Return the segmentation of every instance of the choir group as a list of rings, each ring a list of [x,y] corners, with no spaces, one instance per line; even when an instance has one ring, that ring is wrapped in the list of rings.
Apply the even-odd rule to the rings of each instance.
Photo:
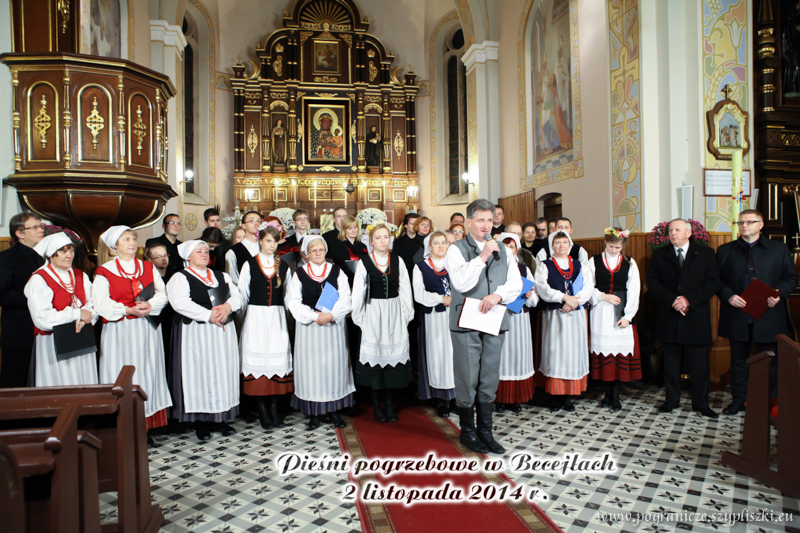
[[[451,278],[462,255],[447,252],[469,236],[470,221],[456,213],[448,230],[435,230],[432,220],[411,212],[405,217],[401,235],[395,239],[386,225],[373,226],[362,243],[360,224],[341,207],[334,212],[335,228],[323,235],[310,233],[308,212],[294,212],[295,232],[288,236],[279,219],[246,212],[230,244],[219,239],[179,241],[180,220],[174,214],[164,217],[165,236],[149,241],[144,260],[138,258],[137,232],[126,226],[113,226],[102,235],[101,264],[92,279],[72,265],[76,249],[65,232],[28,239],[43,262],[23,288],[36,336],[28,384],[38,386],[113,383],[124,364],[136,366],[134,381],[146,390],[147,429],[168,425],[168,419],[193,423],[199,440],[208,440],[213,430],[229,436],[235,430],[227,423],[243,410],[253,410],[264,428],[282,427],[286,408],[278,399],[291,393],[291,406],[309,417],[308,429],[316,429],[323,420],[344,428],[340,412],[354,405],[356,386],[369,392],[376,421],[398,421],[394,395],[417,380],[419,399],[433,401],[440,416],[448,417],[454,405],[459,353],[454,353],[450,307],[454,290],[476,275],[459,268],[461,279]],[[503,301],[524,299],[519,313],[508,309],[508,327],[499,360],[500,381],[494,396],[495,410],[517,410],[534,396],[534,372],[539,371],[553,411],[575,409],[569,398],[586,391],[588,374],[606,384],[605,407],[620,410],[618,383],[642,378],[634,321],[639,302],[640,282],[637,264],[623,253],[627,232],[613,228],[605,229],[605,251],[591,259],[571,238],[571,221],[560,217],[551,232],[546,222],[502,225],[502,209],[497,205],[494,233],[529,288],[524,294],[502,294]],[[73,323],[76,331],[102,321],[98,352],[63,358],[56,354],[52,332],[56,326]]]

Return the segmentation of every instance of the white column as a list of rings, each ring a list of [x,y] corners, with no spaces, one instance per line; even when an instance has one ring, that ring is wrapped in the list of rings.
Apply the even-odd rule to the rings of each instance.
[[[499,99],[498,80],[498,51],[499,43],[494,41],[485,41],[471,46],[464,55],[463,60],[467,73],[467,99],[475,102],[474,109],[468,104],[468,123],[469,171],[472,181],[477,184],[477,196],[496,203],[501,194],[500,157]],[[475,79],[474,90],[470,81],[472,75]],[[476,117],[469,116],[474,110]],[[474,128],[469,127],[474,120]],[[469,94],[473,89],[475,94]]]
[[[183,75],[183,52],[187,43],[180,26],[168,24],[165,20],[150,20],[151,34],[151,68],[156,71],[168,76],[177,90],[177,96],[168,101],[168,160],[167,169],[169,185],[178,193],[178,197],[169,200],[165,213],[179,213],[183,222],[183,188],[182,184],[184,177],[184,134]],[[161,235],[161,225],[160,221],[153,225],[154,236]],[[183,231],[178,238],[183,239]]]

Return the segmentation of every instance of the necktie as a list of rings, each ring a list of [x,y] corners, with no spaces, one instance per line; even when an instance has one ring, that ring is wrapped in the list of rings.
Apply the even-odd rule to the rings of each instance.
[[[680,267],[682,268],[684,264],[685,260],[683,254],[683,250],[684,249],[680,248],[677,250],[678,262]]]

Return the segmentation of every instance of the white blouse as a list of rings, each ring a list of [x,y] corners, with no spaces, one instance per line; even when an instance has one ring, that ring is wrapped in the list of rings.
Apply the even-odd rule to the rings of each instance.
[[[176,273],[171,278],[167,285],[169,301],[175,312],[197,322],[208,322],[212,314],[212,310],[207,309],[196,303],[191,299],[189,282],[184,275]],[[230,304],[232,314],[241,308],[241,299],[239,291],[228,274],[223,273],[224,280],[228,285],[230,292],[230,297],[225,303]],[[219,286],[215,275],[211,274],[212,284],[207,286],[204,280],[187,270],[188,275],[194,276],[201,280],[209,289]],[[196,272],[201,276],[207,276],[209,269],[203,269]]]
[[[302,284],[296,272],[289,282],[286,291],[285,304],[297,322],[304,325],[309,325],[317,320],[319,313],[314,309],[302,303]],[[348,278],[340,268],[337,280],[339,298],[331,311],[334,323],[343,321],[348,313],[352,310]],[[326,263],[319,265],[312,263],[307,263],[302,269],[316,277],[322,276],[327,265],[328,271],[323,279],[329,279],[333,265]]]
[[[92,290],[92,299],[94,303],[94,308],[100,316],[111,322],[117,321],[127,316],[125,305],[112,299],[110,295],[110,288],[109,281],[103,275],[96,275]],[[153,264],[153,281],[155,294],[148,302],[151,306],[150,315],[158,316],[168,302],[165,286],[162,277]],[[127,262],[117,257],[125,273],[129,275],[136,270],[138,261],[139,268],[143,268],[143,262],[135,258]],[[113,274],[126,277],[118,271],[115,259],[101,266]]]
[[[483,262],[480,257],[476,257],[467,263],[459,248],[455,246],[449,246],[445,258],[445,262],[452,285],[453,290],[463,293],[475,287],[487,264]],[[507,304],[515,300],[519,295],[522,288],[522,284],[516,258],[506,249],[506,259],[508,270],[506,282],[493,292],[500,296],[502,304]],[[484,249],[485,242],[476,242],[480,252]]]
[[[627,298],[624,310],[623,318],[631,322],[638,311],[641,287],[640,276],[636,262],[631,258],[626,286]],[[615,256],[607,256],[604,251],[603,255],[611,269],[616,268],[622,256],[622,253]],[[602,293],[595,288],[593,291],[591,299],[592,305],[595,306],[602,301]],[[589,261],[589,269],[594,280],[596,274],[595,265],[595,261]]]
[[[367,302],[366,298],[367,286],[369,282],[367,272],[363,262],[371,259],[365,257],[363,261],[359,261],[355,274],[353,285],[353,309],[352,316],[353,322],[360,327],[364,322],[364,318]],[[399,283],[398,294],[402,307],[403,318],[408,325],[414,316],[414,310],[411,283],[404,261],[400,259],[398,260],[399,274]],[[389,254],[380,255],[382,254],[375,253],[376,262],[385,263],[383,267],[375,265],[380,271],[384,272],[389,268],[390,262]]]
[[[66,324],[80,320],[81,316],[81,309],[89,310],[92,314],[92,324],[96,323],[98,316],[92,305],[92,285],[87,275],[82,272],[86,303],[80,308],[67,307],[61,311],[55,310],[52,302],[54,293],[45,280],[38,274],[32,275],[24,289],[30,314],[34,325],[42,331],[52,331],[55,326]],[[46,265],[37,270],[65,285],[70,282],[69,271],[55,268],[57,275],[55,277]],[[74,278],[76,273],[74,269],[70,269]]]
[[[532,296],[525,301],[525,306],[532,308],[536,306],[539,301],[539,297],[536,290],[536,286],[531,290]],[[533,281],[536,285],[536,281],[533,274],[530,269],[526,266],[525,268],[526,272],[526,278],[531,281]]]
[[[540,262],[534,275],[535,289],[541,299],[547,302],[555,303],[562,302],[563,298],[566,294],[549,286],[548,281],[549,272],[547,267],[546,262]],[[592,273],[586,263],[581,262],[581,271],[583,286],[576,296],[580,305],[587,303],[591,298],[594,288],[594,281]],[[566,270],[569,266],[569,262],[568,258],[553,258],[561,268]]]

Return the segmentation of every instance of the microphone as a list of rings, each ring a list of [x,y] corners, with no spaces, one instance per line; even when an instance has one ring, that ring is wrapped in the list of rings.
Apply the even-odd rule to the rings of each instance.
[[[500,255],[498,251],[492,251],[493,259],[499,261],[500,259]],[[490,232],[485,234],[485,239],[487,242],[493,240],[494,240]]]

